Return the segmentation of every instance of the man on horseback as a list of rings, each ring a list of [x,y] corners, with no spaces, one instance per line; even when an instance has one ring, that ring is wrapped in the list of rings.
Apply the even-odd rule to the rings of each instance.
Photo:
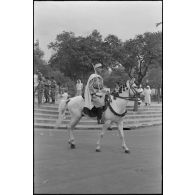
[[[87,84],[85,88],[84,101],[85,101],[83,111],[84,114],[89,116],[92,117],[96,117],[97,115],[98,123],[100,123],[100,121],[102,113],[102,106],[98,100],[102,97],[103,82],[103,78],[99,75],[102,71],[102,65],[103,64],[99,63],[95,65],[94,68],[95,73],[91,74],[88,80]]]

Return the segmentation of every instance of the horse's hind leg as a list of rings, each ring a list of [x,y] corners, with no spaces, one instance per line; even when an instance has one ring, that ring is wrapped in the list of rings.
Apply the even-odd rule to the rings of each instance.
[[[106,121],[99,133],[99,138],[98,139],[96,148],[96,152],[100,152],[101,149],[99,148],[101,148],[100,143],[101,139],[102,139],[106,129],[110,126],[110,121]]]
[[[122,147],[125,151],[125,153],[129,153],[129,150],[127,146],[126,145],[124,137],[123,125],[123,121],[122,121],[118,123],[118,128],[120,137],[122,141]]]
[[[57,127],[58,129],[61,124],[65,114],[65,110],[61,111],[59,111],[58,118],[56,122],[55,128],[57,129]]]
[[[76,147],[75,143],[75,139],[73,133],[73,131],[75,127],[81,118],[81,116],[73,118],[72,117],[68,128],[69,135],[69,139],[68,143],[70,144],[71,149],[74,149]]]

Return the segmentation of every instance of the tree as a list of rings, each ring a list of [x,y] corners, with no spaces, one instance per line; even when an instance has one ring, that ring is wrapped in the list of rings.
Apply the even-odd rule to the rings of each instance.
[[[122,71],[119,69],[114,69],[109,75],[108,73],[103,75],[104,81],[104,85],[112,89],[114,89],[115,85],[116,82],[123,83],[123,84],[126,83],[127,79],[128,81],[128,74],[126,72],[122,70]]]
[[[38,70],[44,69],[43,65],[44,67],[46,64],[46,63],[43,59],[44,53],[39,47],[39,42],[37,39],[36,42],[34,44],[34,48],[33,52],[34,56],[34,71],[35,73],[37,69]]]
[[[124,45],[126,53],[126,56],[124,65],[129,73],[130,75],[132,70],[135,70],[134,75],[136,79],[138,85],[141,84],[141,83],[143,79],[146,75],[148,71],[154,67],[161,67],[162,69],[162,32],[152,33],[147,32],[142,35],[138,35],[133,39],[126,41]]]
[[[104,61],[107,67],[111,67],[117,63],[123,64],[124,52],[123,43],[117,36],[110,34],[104,39],[103,48],[105,54]]]
[[[104,76],[109,81],[116,81],[116,78],[123,77],[123,75],[117,76],[115,72],[108,74],[108,69],[112,68],[113,70],[123,68],[125,68],[125,72],[136,77],[136,83],[140,84],[152,68],[157,67],[162,68],[162,32],[152,33],[147,32],[142,35],[137,35],[134,39],[130,39],[123,43],[117,36],[110,34],[103,40],[101,34],[97,30],[93,30],[89,36],[85,37],[80,36],[76,37],[73,32],[69,32],[63,31],[61,34],[57,35],[55,42],[51,42],[48,46],[48,48],[53,49],[55,52],[50,59],[49,62],[50,67],[54,70],[58,70],[64,74],[64,76],[69,77],[74,80],[79,78],[86,82],[88,77],[93,71],[93,65],[96,63],[102,63],[105,69]],[[112,80],[107,77],[115,78],[115,80]],[[121,63],[124,66],[120,66]]]
[[[99,62],[104,64],[105,55],[106,55],[103,49],[102,50],[103,45],[102,36],[97,30],[94,30],[89,36],[85,37],[79,36],[80,37],[75,37],[74,33],[70,32],[66,32],[64,31],[56,37],[56,41],[49,44],[48,48],[55,50],[55,54],[50,58],[49,63],[52,68],[56,70],[59,70],[64,73],[64,75],[69,77],[75,80],[78,78],[84,80],[86,79],[86,75],[89,75],[92,71],[93,73],[93,66],[94,64]]]

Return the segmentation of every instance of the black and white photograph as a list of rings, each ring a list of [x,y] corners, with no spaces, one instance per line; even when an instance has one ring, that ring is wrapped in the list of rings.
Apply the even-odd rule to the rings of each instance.
[[[163,194],[163,74],[163,1],[33,1],[33,8],[33,194]]]

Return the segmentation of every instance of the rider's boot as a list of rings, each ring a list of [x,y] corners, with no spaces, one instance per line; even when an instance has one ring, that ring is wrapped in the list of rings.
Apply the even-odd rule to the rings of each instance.
[[[93,110],[88,109],[90,108],[84,107],[82,111],[82,114],[86,115],[90,117],[96,117],[96,115],[93,111]]]

